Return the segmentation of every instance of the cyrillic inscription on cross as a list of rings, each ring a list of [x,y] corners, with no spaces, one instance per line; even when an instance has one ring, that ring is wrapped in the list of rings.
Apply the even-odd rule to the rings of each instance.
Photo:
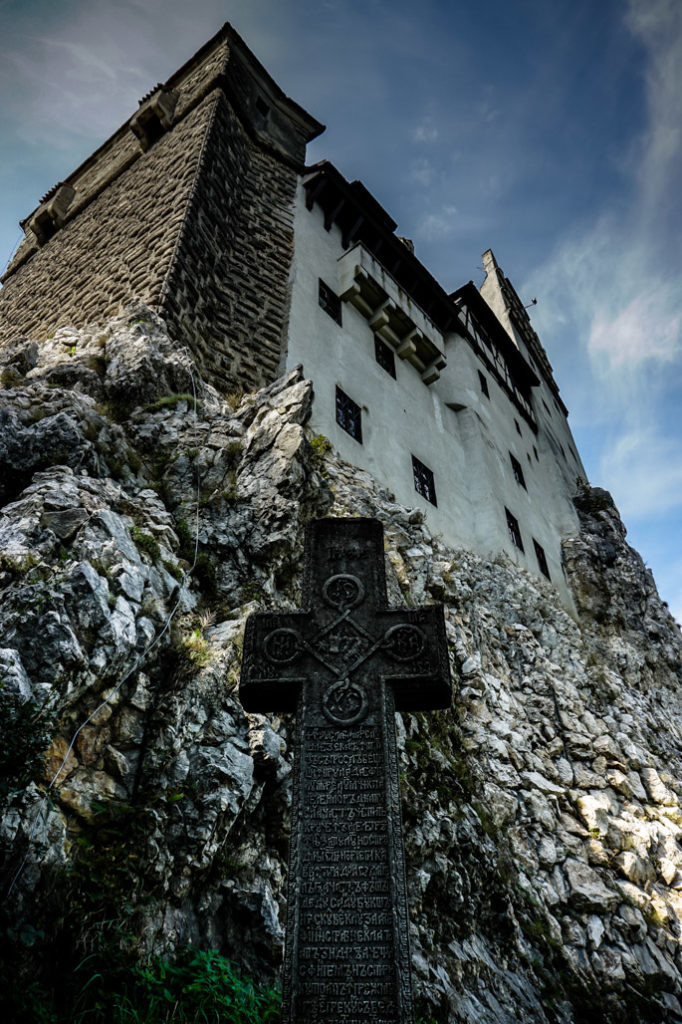
[[[304,610],[285,613],[256,613],[247,621],[240,692],[243,705],[249,711],[296,711],[296,741],[288,893],[288,917],[283,982],[283,1024],[410,1024],[413,1020],[408,931],[394,711],[443,708],[450,705],[451,689],[442,606],[395,610],[387,608],[382,525],[371,519],[324,519],[308,527],[303,586]]]

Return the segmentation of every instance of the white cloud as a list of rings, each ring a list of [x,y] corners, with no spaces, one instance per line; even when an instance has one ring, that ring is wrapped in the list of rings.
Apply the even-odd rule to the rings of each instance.
[[[569,299],[595,371],[600,375],[639,373],[643,364],[666,364],[682,355],[682,293],[674,254],[679,252],[678,225],[671,213],[680,207],[682,140],[679,116],[679,100],[682,95],[682,4],[677,0],[630,0],[627,23],[645,48],[648,120],[634,164],[630,154],[623,157],[623,165],[630,172],[632,199],[625,212],[606,207],[595,224],[576,231],[559,245],[551,261],[537,271],[526,284],[544,297],[538,319],[551,329],[562,327],[560,309]]]
[[[643,141],[643,156],[639,175],[644,202],[647,207],[656,206],[661,193],[677,170],[682,137],[682,128],[680,122],[680,98],[682,94],[682,4],[677,0],[630,0],[627,16],[627,22],[632,32],[643,44],[648,54],[646,75],[649,116],[649,129]]]
[[[662,515],[677,507],[682,507],[682,451],[678,438],[662,435],[653,424],[641,429],[637,429],[623,435],[602,453],[602,473],[625,520],[646,519]]]
[[[434,124],[432,116],[427,116],[413,129],[413,137],[414,141],[426,143],[434,143],[439,137],[439,132]]]
[[[427,241],[441,240],[450,236],[456,231],[458,209],[452,205],[446,205],[439,211],[426,214],[417,222],[415,229],[415,237]]]
[[[587,349],[598,367],[601,359],[607,373],[624,369],[632,373],[639,369],[640,364],[650,361],[663,363],[673,361],[680,351],[682,319],[682,307],[678,291],[667,282],[651,283],[635,280],[630,283],[642,289],[622,308],[617,313],[598,305],[594,309]]]
[[[438,137],[438,130],[431,122],[429,117],[414,129],[413,136],[416,142],[434,142]]]
[[[656,572],[675,616],[682,621],[682,588],[667,567],[678,561],[679,537],[671,523],[682,511],[682,426],[678,414],[682,397],[675,389],[682,376],[682,247],[678,238],[682,188],[682,135],[679,118],[679,99],[682,94],[682,4],[677,0],[629,0],[628,26],[643,47],[647,106],[646,126],[636,144],[622,154],[621,168],[630,199],[619,207],[606,201],[599,216],[590,224],[577,225],[560,243],[552,257],[523,284],[523,293],[538,295],[539,303],[532,317],[547,346],[563,391],[585,434],[583,454],[593,481],[610,489],[626,523],[633,522],[657,551],[663,542],[651,540],[660,527],[660,536],[670,536],[670,555]]]
[[[412,162],[410,170],[410,177],[426,188],[432,183],[435,173],[435,169],[432,163],[425,158],[421,158]]]

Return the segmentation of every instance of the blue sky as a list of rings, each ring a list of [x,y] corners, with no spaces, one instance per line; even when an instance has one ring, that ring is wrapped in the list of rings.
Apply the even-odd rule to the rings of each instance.
[[[482,279],[479,256],[489,246],[525,301],[538,297],[531,314],[554,368],[591,482],[611,489],[628,528],[628,537],[654,571],[661,594],[682,622],[682,118],[682,2],[669,0],[408,0],[90,0],[0,0],[0,267],[21,237],[17,225],[47,189],[69,172],[135,110],[140,97],[184,62],[226,19],[231,21],[285,91],[329,127],[309,148],[309,161],[330,158],[348,178],[361,178],[398,223],[398,232],[415,240],[417,254],[447,289]]]

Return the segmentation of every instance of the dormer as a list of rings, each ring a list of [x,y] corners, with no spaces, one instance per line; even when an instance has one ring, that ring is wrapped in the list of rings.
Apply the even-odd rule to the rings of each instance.
[[[153,90],[140,100],[139,108],[129,121],[130,128],[137,137],[141,148],[144,152],[167,131],[173,125],[173,115],[177,101],[177,94],[174,90],[168,91],[159,83]]]
[[[60,181],[42,198],[38,207],[28,219],[19,223],[24,230],[31,230],[40,246],[44,245],[62,225],[67,211],[75,195],[75,189],[71,186]]]

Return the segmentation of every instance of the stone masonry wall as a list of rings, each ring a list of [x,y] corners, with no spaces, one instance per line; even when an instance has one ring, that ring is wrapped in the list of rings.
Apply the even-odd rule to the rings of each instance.
[[[157,306],[194,183],[202,144],[216,99],[209,97],[133,163],[75,218],[71,220],[6,281],[0,297],[0,343],[26,333],[40,341],[65,324],[84,325],[116,314],[135,297],[143,299],[151,306]]]
[[[68,208],[66,219],[71,221],[104,189],[141,156],[140,142],[127,121],[67,178],[67,182],[74,188],[76,193]],[[229,56],[228,42],[224,40],[199,62],[196,54],[192,67],[180,69],[167,84],[166,88],[173,91],[177,98],[174,113],[174,121],[179,122],[210,90],[211,83],[217,76],[226,73]],[[7,274],[8,279],[16,269],[41,249],[32,231],[28,230],[10,263]]]
[[[189,336],[205,376],[215,384],[230,389],[261,385],[277,376],[282,338],[288,314],[287,278],[293,251],[293,205],[296,182],[294,170],[250,140],[223,95],[219,95],[202,158],[202,164],[169,277],[164,286],[161,309],[172,334]]]
[[[165,84],[177,98],[173,126],[144,153],[129,126],[124,125],[67,179],[76,192],[62,227],[41,247],[30,229],[10,266],[0,298],[0,347],[25,334],[42,342],[66,323],[78,327],[100,323],[139,299],[165,316],[171,337],[193,346],[206,378],[231,390],[260,386],[276,377],[288,315],[288,274],[293,252],[293,209],[297,166],[305,159],[305,143],[317,124],[282,95],[239,42],[235,50],[229,25]]]

